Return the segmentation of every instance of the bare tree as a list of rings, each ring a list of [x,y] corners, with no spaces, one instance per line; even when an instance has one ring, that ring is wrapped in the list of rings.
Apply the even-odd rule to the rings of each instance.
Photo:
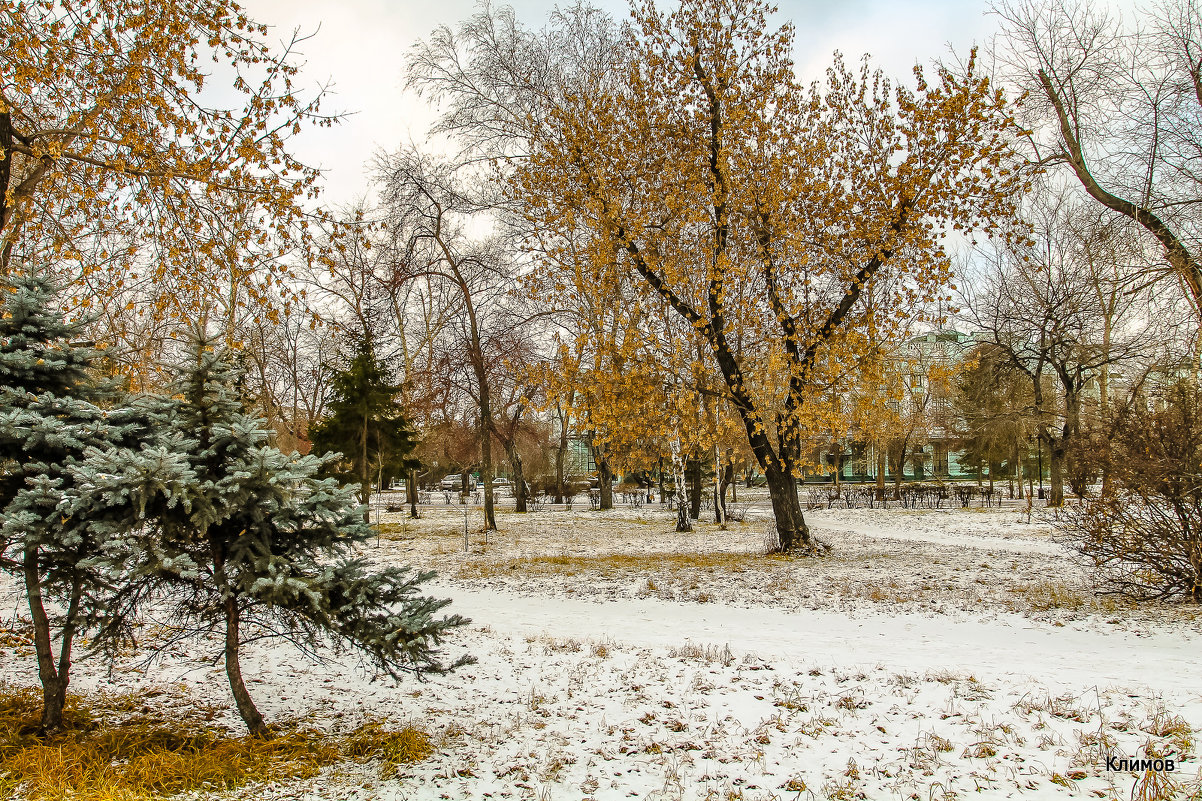
[[[1149,356],[1156,337],[1154,322],[1138,315],[1143,310],[1135,304],[1102,306],[1097,298],[1114,294],[1104,273],[1089,267],[1104,258],[1104,241],[1089,224],[1090,215],[1063,193],[1044,193],[1029,205],[1030,239],[1020,235],[996,244],[996,249],[985,254],[986,270],[979,283],[985,290],[979,294],[966,291],[965,304],[968,318],[1030,382],[1033,421],[1040,439],[1050,452],[1051,506],[1064,503],[1065,458],[1082,433],[1082,408],[1086,387],[1108,373],[1110,366]]]
[[[498,241],[472,239],[468,226],[482,224],[479,217],[480,207],[461,187],[455,166],[410,149],[401,150],[376,162],[387,224],[400,248],[393,284],[399,285],[418,280],[440,281],[453,297],[449,307],[456,312],[454,321],[464,363],[470,368],[473,384],[471,391],[476,404],[481,453],[481,475],[484,485],[485,528],[496,529],[492,484],[494,466],[492,448],[494,426],[492,387],[489,374],[487,338],[490,318],[502,308],[512,278],[506,271],[508,256]]]
[[[1140,267],[1149,280],[1169,273],[1181,282],[1202,323],[1202,182],[1202,126],[1202,9],[1195,0],[1159,0],[1143,18],[1126,25],[1111,12],[1083,0],[1019,0],[994,7],[1004,26],[998,49],[1003,67],[1029,96],[1025,105],[1031,158],[1039,168],[1063,164],[1088,195],[1112,213],[1132,219],[1156,240],[1164,261]]]

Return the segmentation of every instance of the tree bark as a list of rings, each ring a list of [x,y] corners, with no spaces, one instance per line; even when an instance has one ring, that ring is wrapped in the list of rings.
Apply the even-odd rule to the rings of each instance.
[[[270,739],[271,733],[249,694],[243,679],[240,664],[240,614],[236,594],[230,586],[225,573],[225,556],[220,542],[213,540],[212,545],[214,560],[214,577],[222,594],[225,620],[225,638],[224,655],[226,674],[237,709],[250,734],[261,739]]]
[[[733,488],[735,471],[733,463],[728,462],[723,469],[721,475],[721,480],[718,486],[715,501],[717,507],[715,515],[717,524],[723,524],[728,518],[726,503],[726,494],[728,488]]]
[[[679,533],[691,532],[693,530],[691,518],[687,510],[687,494],[685,489],[686,481],[686,462],[681,453],[679,442],[675,441],[672,447],[672,457],[673,475],[675,487],[675,497],[677,517],[676,530]]]
[[[368,422],[365,414],[362,429],[360,433],[360,453],[359,460],[360,496],[361,502],[364,506],[364,522],[370,526],[370,499],[371,494],[370,481],[370,471],[368,459]]]
[[[908,441],[902,440],[897,447],[895,451],[896,457],[893,461],[894,481],[894,500],[901,500],[901,488],[904,477],[904,473],[905,461],[908,449]]]
[[[699,520],[702,498],[702,473],[700,460],[694,457],[689,457],[685,463],[687,477],[689,517],[693,520]]]
[[[416,520],[419,516],[417,505],[418,500],[417,477],[417,471],[414,467],[408,471],[407,486],[407,501],[410,506],[410,517]]]
[[[481,472],[484,485],[484,514],[485,520],[484,529],[489,530],[496,530],[495,514],[492,482],[493,476],[493,471],[491,447],[491,438],[488,422],[491,418],[486,389],[482,388],[481,394],[482,398],[480,406],[482,431],[481,443],[482,461],[482,468]]]
[[[606,458],[600,454],[600,450],[594,448],[594,460],[597,464],[598,472],[600,502],[598,507],[602,510],[608,510],[613,508],[613,474]]]
[[[1065,450],[1063,444],[1063,438],[1048,437],[1050,464],[1050,493],[1047,505],[1054,507],[1064,506],[1064,460]]]
[[[766,481],[772,504],[781,552],[787,553],[799,552],[805,553],[814,551],[814,545],[802,513],[795,479],[791,474],[780,470],[770,464],[765,473]]]
[[[79,593],[77,588],[73,593],[71,607],[68,612],[69,629],[65,626],[58,667],[55,663],[49,617],[45,609],[42,593],[40,563],[37,547],[27,547],[23,555],[23,576],[34,633],[35,654],[37,659],[39,679],[43,689],[43,709],[37,732],[40,736],[61,728],[69,675],[70,650],[74,627],[70,622],[77,610]]]
[[[557,450],[555,459],[556,479],[556,490],[555,503],[560,504],[564,503],[565,487],[565,473],[564,468],[568,444],[568,414],[557,405],[557,409],[560,420],[560,431],[559,446]]]
[[[522,513],[527,512],[527,495],[523,472],[522,460],[515,443],[511,440],[506,445],[508,459],[513,469],[513,488],[515,500],[515,512]]]
[[[885,477],[887,470],[887,455],[885,449],[880,447],[878,443],[876,457],[876,479],[875,481],[877,500],[885,501]]]

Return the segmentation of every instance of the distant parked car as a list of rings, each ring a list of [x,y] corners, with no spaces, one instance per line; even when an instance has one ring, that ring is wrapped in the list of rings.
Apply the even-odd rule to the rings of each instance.
[[[495,492],[504,490],[512,492],[512,483],[510,480],[503,478],[493,478],[492,485]]]
[[[452,474],[443,478],[440,483],[440,488],[445,491],[448,490],[458,490],[462,485],[462,479],[460,475]]]
[[[400,480],[394,479],[389,486],[389,491],[398,491],[402,492],[406,490],[406,483],[404,480]]]

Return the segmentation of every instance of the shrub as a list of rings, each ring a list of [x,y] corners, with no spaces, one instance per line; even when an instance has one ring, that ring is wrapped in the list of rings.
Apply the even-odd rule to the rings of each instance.
[[[1091,560],[1101,582],[1111,591],[1138,599],[1183,598],[1196,603],[1202,602],[1202,388],[1197,383],[1181,382],[1133,405],[1118,422],[1112,444],[1115,452],[1114,475],[1118,489],[1107,496],[1085,499],[1081,505],[1063,512],[1065,542]]]

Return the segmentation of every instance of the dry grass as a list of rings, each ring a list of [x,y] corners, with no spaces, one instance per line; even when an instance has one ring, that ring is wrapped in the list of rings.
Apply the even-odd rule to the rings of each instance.
[[[1195,744],[1194,732],[1192,728],[1181,716],[1173,714],[1162,706],[1158,706],[1149,719],[1141,728],[1145,732],[1166,741],[1161,747],[1156,749],[1156,756],[1163,756],[1174,754],[1180,759],[1193,756]]]
[[[696,661],[706,663],[719,663],[725,666],[730,666],[735,660],[728,644],[720,648],[715,645],[702,645],[689,643],[678,646],[669,649],[669,657],[689,661]]]
[[[281,728],[270,741],[234,734],[204,723],[203,716],[173,716],[167,721],[148,713],[147,696],[130,695],[85,697],[68,696],[63,729],[43,740],[20,731],[34,727],[41,712],[41,693],[39,688],[0,686],[0,795],[24,797],[30,801],[70,798],[80,801],[135,801],[200,790],[228,789],[258,782],[315,776],[322,768],[350,759],[379,759],[384,769],[394,771],[397,764],[422,760],[434,751],[427,733],[410,726],[391,732],[378,721],[371,721],[347,735],[335,736],[304,728]]]
[[[740,573],[749,570],[760,571],[793,566],[795,562],[781,557],[769,557],[748,553],[712,552],[708,553],[651,553],[629,554],[617,553],[591,556],[551,555],[517,558],[495,561],[478,561],[460,566],[458,576],[465,579],[476,579],[517,574],[524,576],[555,575],[559,576],[596,575],[608,578],[644,573],[669,574],[700,570]]]

